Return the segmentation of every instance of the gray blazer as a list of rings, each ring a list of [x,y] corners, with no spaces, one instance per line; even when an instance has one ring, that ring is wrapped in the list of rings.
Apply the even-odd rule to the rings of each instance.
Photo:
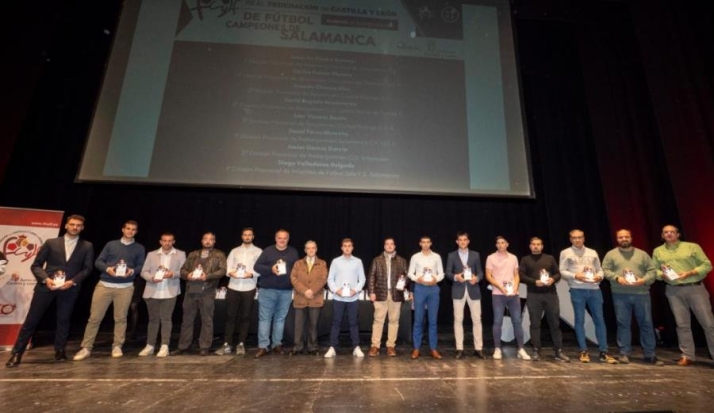
[[[173,297],[177,296],[181,293],[180,282],[180,269],[186,260],[186,256],[185,252],[174,248],[176,254],[171,254],[170,261],[168,269],[174,273],[173,278],[165,279],[160,283],[153,283],[152,280],[155,273],[161,265],[160,249],[152,251],[148,253],[140,275],[147,281],[145,289],[143,294],[143,298],[150,298],[156,292],[158,288],[167,288],[170,296]]]

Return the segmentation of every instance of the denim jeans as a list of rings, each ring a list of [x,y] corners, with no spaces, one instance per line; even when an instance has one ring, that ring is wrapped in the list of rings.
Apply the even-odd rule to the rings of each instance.
[[[425,313],[428,308],[428,318],[429,346],[431,350],[437,350],[437,324],[438,312],[440,301],[440,291],[438,286],[425,286],[417,283],[414,288],[414,301],[415,309],[414,314],[413,343],[414,349],[420,349],[423,337],[423,325]]]
[[[695,315],[704,332],[710,354],[714,355],[714,318],[708,292],[704,285],[678,286],[667,285],[666,290],[666,295],[669,301],[677,326],[677,333],[680,350],[684,356],[695,361],[695,344],[692,335],[690,309]]]
[[[260,289],[258,302],[259,307],[258,348],[268,349],[272,341],[272,348],[282,345],[285,320],[292,300],[292,290],[266,289]],[[272,338],[271,335],[271,324],[272,326]]]
[[[633,294],[613,293],[612,296],[618,328],[617,333],[617,341],[620,354],[629,356],[632,352],[631,339],[631,320],[634,313],[640,332],[640,342],[643,352],[644,357],[654,357],[656,342],[653,324],[651,306],[650,294]]]
[[[603,297],[600,289],[585,289],[571,288],[570,292],[574,313],[574,328],[579,347],[581,351],[587,351],[587,345],[584,326],[586,305],[589,310],[593,320],[595,327],[599,350],[601,352],[607,351],[607,333],[603,311]]]
[[[492,329],[495,348],[501,348],[501,341],[503,319],[506,307],[509,309],[510,316],[514,331],[515,338],[519,349],[524,347],[524,338],[522,324],[520,297],[519,295],[509,296],[493,294],[492,297],[492,303],[494,318]]]

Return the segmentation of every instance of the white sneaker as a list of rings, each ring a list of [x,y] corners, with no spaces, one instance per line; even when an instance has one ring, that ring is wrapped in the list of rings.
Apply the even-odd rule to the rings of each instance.
[[[239,343],[237,347],[236,345],[235,354],[238,355],[245,355],[245,348],[243,343]]]
[[[161,358],[166,357],[169,355],[169,349],[168,345],[162,345],[159,350],[159,351],[156,356],[157,357]]]
[[[123,353],[121,348],[120,346],[116,346],[112,348],[111,357],[114,358],[119,358],[123,357]]]
[[[84,360],[90,356],[91,354],[91,350],[87,348],[82,348],[73,358],[74,361],[80,361]]]
[[[327,358],[333,358],[336,356],[336,352],[334,348],[335,347],[330,347],[326,353],[325,353],[324,357]]]
[[[498,360],[502,359],[502,352],[500,348],[495,348],[493,355],[493,359]]]
[[[364,356],[364,354],[359,346],[356,346],[353,352],[353,356],[360,358],[363,358]]]
[[[526,360],[531,360],[531,356],[526,352],[524,348],[520,348],[518,351],[517,356],[519,359]]]
[[[138,356],[143,357],[148,356],[154,354],[155,347],[151,345],[146,345],[146,346],[138,355]],[[112,356],[114,356],[114,350],[112,353]]]
[[[232,348],[228,343],[224,343],[224,344],[222,347],[215,351],[215,354],[220,356],[223,355],[227,355],[232,353]]]

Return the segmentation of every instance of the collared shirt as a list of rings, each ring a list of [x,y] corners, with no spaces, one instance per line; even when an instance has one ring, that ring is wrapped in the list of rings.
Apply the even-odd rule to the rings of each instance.
[[[657,278],[662,280],[670,284],[685,284],[697,282],[705,278],[712,269],[712,263],[698,244],[684,241],[678,241],[672,245],[664,244],[655,249],[652,256],[657,273]],[[669,266],[678,273],[695,270],[697,274],[688,277],[683,280],[677,279],[672,281],[663,276],[661,267],[664,263]]]
[[[156,252],[160,257],[160,265],[165,268],[169,268],[170,263],[171,259],[171,255],[176,254],[176,250],[172,247],[171,251],[167,253],[162,250],[164,249],[160,249]]]
[[[250,243],[250,246],[241,245],[231,250],[227,259],[227,266],[228,270],[226,274],[229,278],[228,288],[237,291],[250,291],[256,288],[257,282],[257,278],[261,275],[254,270],[254,266],[262,251],[263,250]],[[246,272],[253,273],[253,278],[233,278],[227,273],[236,269],[238,264],[244,265]]]
[[[464,250],[460,249],[458,249],[458,254],[461,260],[464,267],[467,267],[469,251],[468,249]]]
[[[71,238],[66,235],[64,237],[65,247],[66,261],[69,261],[70,258],[77,245],[79,237],[77,237]]]
[[[347,257],[343,255],[334,259],[330,265],[328,277],[328,287],[333,294],[333,299],[337,301],[350,302],[355,301],[359,298],[359,294],[363,289],[366,279],[362,262],[359,258],[352,256]],[[336,294],[337,290],[342,289],[345,284],[348,284],[350,289],[355,290],[356,294],[351,297],[346,297]]]
[[[504,285],[504,282],[514,282],[515,280],[514,276],[518,268],[518,261],[515,255],[508,252],[503,253],[499,252],[495,252],[488,256],[486,262],[486,269],[491,271],[491,275],[497,283]],[[494,287],[492,293],[495,295],[503,295],[500,289]]]
[[[121,243],[125,245],[130,245],[134,243],[135,241],[135,239],[127,239],[123,237],[120,240]]]

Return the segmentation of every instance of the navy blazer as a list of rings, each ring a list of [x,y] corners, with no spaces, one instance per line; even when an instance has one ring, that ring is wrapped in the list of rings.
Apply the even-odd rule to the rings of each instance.
[[[464,266],[457,250],[448,254],[445,272],[448,279],[452,281],[452,299],[463,299],[467,288],[471,299],[479,300],[481,297],[479,282],[484,279],[484,275],[479,253],[469,249],[468,256],[466,265],[470,267],[473,274],[477,275],[478,281],[475,285],[468,282],[460,282],[455,280],[455,275],[463,273]]]
[[[43,244],[31,266],[31,270],[37,281],[36,290],[45,287],[45,280],[57,271],[62,270],[65,272],[66,280],[71,280],[78,286],[90,274],[93,269],[94,255],[93,245],[89,242],[78,238],[76,246],[68,261],[66,259],[64,236],[50,239]]]

